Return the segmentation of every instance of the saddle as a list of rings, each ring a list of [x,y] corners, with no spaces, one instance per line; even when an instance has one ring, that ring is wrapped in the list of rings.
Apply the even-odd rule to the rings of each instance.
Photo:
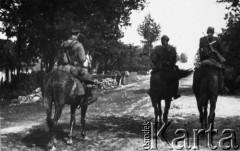
[[[74,96],[85,95],[85,88],[84,83],[79,80],[79,79],[74,76],[77,75],[78,75],[80,71],[80,69],[78,72],[78,69],[73,67],[74,66],[68,65],[62,65],[58,66],[54,66],[52,70],[53,71],[62,71],[66,72],[71,75],[74,82],[70,93],[70,96]]]
[[[220,63],[213,59],[206,59],[202,61],[201,66],[214,66],[212,67],[222,68],[222,65]]]

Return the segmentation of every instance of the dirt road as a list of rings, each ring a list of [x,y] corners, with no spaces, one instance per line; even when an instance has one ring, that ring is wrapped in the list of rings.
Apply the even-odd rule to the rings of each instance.
[[[66,140],[69,129],[69,107],[66,107],[59,122],[59,129],[57,137],[58,141],[57,150],[64,151],[101,151],[132,151],[143,150],[144,134],[142,131],[144,122],[154,122],[154,117],[153,110],[149,96],[146,93],[149,88],[149,76],[144,76],[138,82],[109,91],[97,102],[89,106],[86,121],[86,130],[88,139],[85,141],[80,141],[80,111],[77,112],[77,121],[74,133],[74,144],[71,146],[66,145]],[[48,140],[48,134],[46,130],[45,119],[44,121],[45,115],[42,103],[24,105],[1,108],[1,149],[4,151],[16,151],[21,150],[28,151],[44,151]],[[177,100],[173,101],[169,113],[170,126],[166,130],[165,136],[168,142],[171,142],[173,139],[182,135],[174,134],[178,128],[184,129],[189,133],[190,145],[193,145],[193,129],[199,129],[198,116],[196,101],[191,89],[192,81],[192,77],[180,81],[180,90],[183,96]],[[231,129],[235,131],[237,144],[240,145],[240,115],[239,111],[240,103],[240,96],[220,96],[217,103],[215,126],[219,131],[213,138],[214,145],[218,146],[218,143],[221,138],[231,135],[229,134],[222,134],[223,129]],[[202,150],[210,150],[209,149],[205,142],[204,137],[200,141],[199,149]],[[158,140],[157,146],[158,150],[168,150],[167,146],[163,146]],[[219,151],[222,148],[218,147]]]

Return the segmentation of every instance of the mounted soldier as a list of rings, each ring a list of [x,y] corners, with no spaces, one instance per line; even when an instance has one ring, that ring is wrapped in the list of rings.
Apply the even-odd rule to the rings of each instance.
[[[212,27],[208,27],[206,36],[200,38],[199,48],[198,52],[199,58],[200,63],[198,67],[195,68],[194,77],[194,84],[199,85],[201,78],[201,67],[206,66],[210,66],[215,67],[221,69],[220,76],[220,92],[222,92],[226,90],[226,88],[224,88],[224,79],[223,74],[225,58],[222,56],[224,51],[220,40],[219,38],[214,36],[214,28]]]
[[[195,67],[195,69],[193,79],[193,84],[192,88],[196,98],[198,110],[199,112],[199,120],[202,129],[214,129],[214,124],[216,105],[219,94],[224,92],[223,85],[223,75],[222,73],[224,69],[224,65],[225,59],[222,55],[223,53],[223,49],[219,38],[213,36],[214,34],[214,28],[212,27],[208,27],[207,32],[207,36],[201,37],[200,40],[199,48],[198,52],[199,56],[199,66]],[[209,111],[208,108],[209,104],[210,106]]]
[[[177,65],[176,67],[177,58],[177,54],[176,49],[175,47],[168,44],[169,40],[168,36],[164,35],[161,39],[162,45],[158,46],[156,46],[150,56],[154,66],[151,73],[150,82],[150,89],[148,93],[151,99],[152,105],[154,109],[155,118],[155,122],[160,124],[160,128],[163,123],[168,123],[168,115],[171,104],[171,101],[180,97],[180,93],[178,91],[179,84],[179,80],[188,76],[193,73],[191,69],[185,70],[179,69]],[[163,100],[165,101],[164,112],[162,110],[161,101]]]
[[[152,72],[156,71],[154,70],[164,69],[176,71],[179,70],[178,66],[176,66],[177,58],[177,56],[176,47],[173,46],[168,44],[169,40],[169,37],[165,35],[163,35],[161,39],[161,41],[162,45],[156,46],[151,54],[151,59],[153,63],[154,67]],[[175,81],[175,87],[174,92],[175,92],[173,96],[175,100],[181,96],[178,90],[179,84],[179,80]]]
[[[92,91],[95,87],[94,85],[96,84],[92,79],[92,77],[88,70],[89,61],[89,56],[87,56],[83,46],[81,42],[80,43],[78,39],[80,35],[80,30],[76,29],[72,29],[70,38],[62,43],[61,46],[61,51],[58,58],[58,65],[57,69],[60,70],[64,70],[68,72],[80,81],[85,83],[85,90],[86,94],[88,97],[88,104],[90,104],[96,101],[97,99],[98,98],[93,96]]]

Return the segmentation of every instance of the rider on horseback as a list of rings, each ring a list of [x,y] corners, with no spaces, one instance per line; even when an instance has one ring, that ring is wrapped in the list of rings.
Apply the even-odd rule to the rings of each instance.
[[[156,46],[151,54],[151,59],[153,63],[154,67],[153,68],[153,73],[155,70],[162,69],[172,70],[176,71],[179,70],[178,66],[176,65],[177,59],[177,55],[176,48],[173,46],[168,44],[169,40],[169,37],[165,35],[163,35],[161,39],[161,41],[162,45],[158,46]],[[179,85],[179,81],[177,80],[175,83],[174,96],[173,96],[175,100],[181,96],[178,90]]]
[[[201,68],[199,67],[206,66],[210,66],[215,67],[219,69],[221,69],[220,76],[220,92],[222,93],[227,90],[224,86],[224,79],[223,75],[224,65],[225,59],[222,55],[224,51],[219,38],[214,36],[214,28],[212,27],[208,27],[207,32],[207,36],[201,37],[200,40],[198,55],[200,63],[195,69],[194,75],[195,77],[194,84],[195,82],[197,86],[200,82],[201,78]]]
[[[62,49],[63,52],[60,52],[60,55],[58,61],[58,66],[63,65],[61,66],[65,66],[67,65],[71,67],[70,69],[70,73],[75,77],[81,81],[85,83],[85,93],[88,98],[86,99],[88,100],[87,104],[90,104],[96,101],[98,97],[94,97],[92,93],[92,90],[96,87],[93,85],[97,84],[92,80],[92,77],[90,73],[88,71],[88,67],[86,66],[84,66],[84,62],[88,61],[87,60],[86,53],[82,44],[82,43],[79,42],[78,39],[80,35],[80,30],[76,29],[72,29],[70,38],[62,43],[61,45]]]

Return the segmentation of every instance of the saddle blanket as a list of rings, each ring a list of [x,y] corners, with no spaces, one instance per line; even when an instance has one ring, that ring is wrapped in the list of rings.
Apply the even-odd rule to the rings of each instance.
[[[71,92],[70,91],[70,96],[75,95],[79,96],[80,95],[85,95],[85,91],[83,83],[80,82],[77,78],[73,78],[74,82]]]
[[[83,68],[77,66],[69,65],[57,65],[59,66],[55,65],[52,70],[53,71],[59,70],[64,71],[69,73],[75,77],[79,75],[79,74],[82,75],[82,72]]]

